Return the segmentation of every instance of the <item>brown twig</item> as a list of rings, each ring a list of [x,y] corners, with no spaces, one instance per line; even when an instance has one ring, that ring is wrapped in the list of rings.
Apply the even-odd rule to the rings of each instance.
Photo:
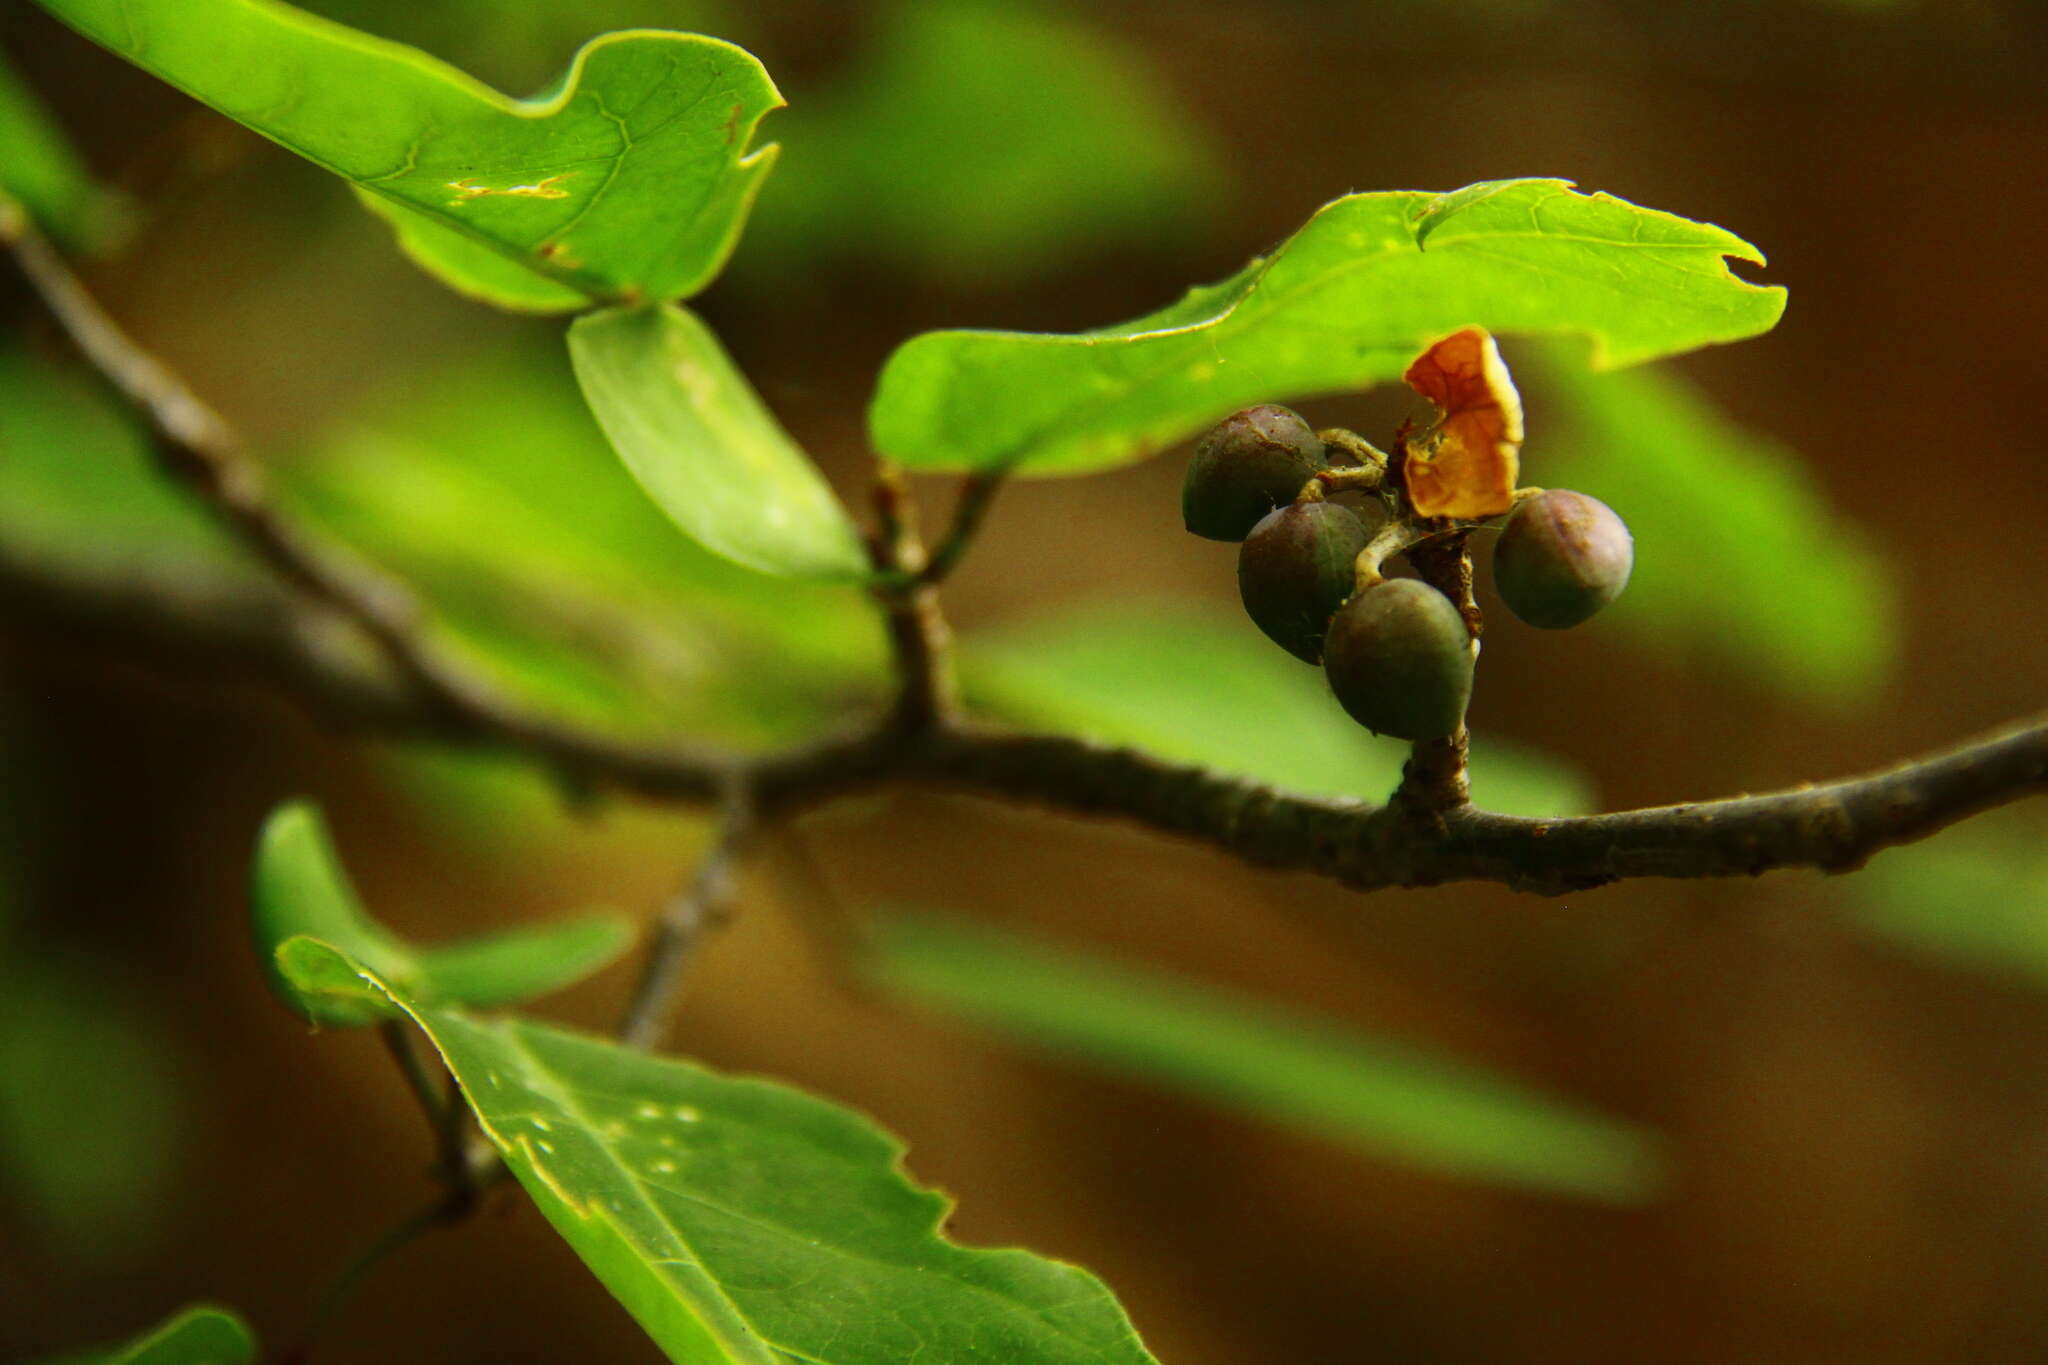
[[[1452,736],[1414,742],[1391,806],[1406,813],[1432,819],[1444,812],[1469,805],[1469,733],[1462,725]],[[1475,598],[1473,562],[1468,548],[1469,530],[1461,529],[1419,540],[1407,549],[1407,559],[1421,578],[1442,593],[1457,607],[1471,638],[1468,647],[1476,660],[1484,621]]]
[[[883,724],[887,730],[906,737],[944,728],[957,721],[959,706],[951,659],[951,632],[940,606],[937,581],[927,576],[930,565],[918,531],[915,507],[907,477],[899,465],[878,460],[872,491],[878,526],[872,545],[873,558],[880,577],[874,592],[884,611],[898,682],[897,695]]]
[[[735,776],[722,800],[720,830],[687,884],[665,903],[642,964],[642,968],[617,1032],[622,1044],[645,1050],[659,1045],[672,1022],[686,973],[705,932],[721,923],[734,899],[738,866],[756,830],[752,796],[743,779]]]
[[[0,561],[35,610],[103,614],[119,629],[137,625],[180,645],[230,648],[344,717],[376,728],[517,750],[595,781],[674,801],[723,801],[740,780],[751,794],[753,818],[766,822],[886,783],[919,782],[1086,816],[1111,816],[1211,845],[1255,864],[1309,871],[1364,889],[1479,879],[1550,895],[1631,877],[1712,877],[1800,867],[1840,872],[1973,813],[2048,790],[2048,716],[1894,769],[1845,781],[1760,795],[1587,817],[1529,820],[1458,806],[1420,823],[1398,807],[1305,798],[1217,773],[1075,738],[970,728],[957,719],[944,623],[919,542],[902,474],[885,466],[877,483],[877,557],[901,682],[899,701],[881,722],[845,739],[749,761],[614,740],[539,720],[467,686],[411,685],[332,642],[301,615],[233,593],[192,595],[165,584],[64,579],[48,564]],[[25,266],[86,352],[155,426],[176,467],[201,466],[193,484],[293,583],[374,635],[417,682],[421,664],[409,608],[393,608],[378,586],[330,567],[253,495],[238,441],[190,393],[111,326],[54,255],[18,222],[4,224]]]
[[[306,533],[278,513],[265,471],[230,425],[160,361],[130,338],[99,305],[69,266],[19,209],[0,198],[0,241],[67,336],[108,384],[147,422],[162,467],[193,490],[246,546],[307,602],[361,630],[376,644],[442,731],[471,727],[508,739],[574,777],[610,766],[626,755],[594,736],[556,726],[501,696],[488,682],[455,666],[436,651],[421,628],[422,612],[407,588],[374,567]],[[691,758],[707,791],[716,784],[721,757],[702,753]]]

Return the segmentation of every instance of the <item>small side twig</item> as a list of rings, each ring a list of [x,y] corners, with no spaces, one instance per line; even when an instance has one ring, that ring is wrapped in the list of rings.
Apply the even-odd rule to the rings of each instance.
[[[899,690],[882,728],[905,738],[950,727],[958,719],[959,705],[951,658],[951,632],[940,606],[937,581],[927,576],[930,565],[917,528],[915,508],[905,472],[892,462],[879,460],[872,490],[878,525],[871,551],[882,578],[874,591],[884,611]]]
[[[1443,812],[1467,806],[1470,802],[1469,771],[1469,732],[1461,725],[1453,736],[1415,742],[1403,768],[1402,779],[1390,802],[1390,807],[1410,815],[1439,820]]]
[[[421,1108],[429,1126],[439,1133],[446,1123],[448,1102],[445,1079],[439,1086],[421,1059],[409,1028],[399,1020],[389,1020],[378,1026],[379,1037]]]
[[[705,931],[722,921],[736,895],[738,864],[757,830],[753,797],[742,779],[735,777],[724,798],[720,831],[685,886],[666,902],[659,916],[642,967],[616,1035],[625,1046],[644,1050],[653,1048],[663,1039],[680,1000],[682,983]]]
[[[974,542],[995,498],[1006,482],[1007,475],[998,473],[968,475],[962,480],[947,532],[930,554],[918,576],[919,582],[936,585],[948,578]]]
[[[373,1270],[433,1228],[458,1222],[469,1212],[472,1202],[449,1189],[377,1234],[342,1266],[322,1289],[300,1341],[270,1357],[275,1365],[304,1365]]]
[[[1444,812],[1469,806],[1469,733],[1462,724],[1452,736],[1414,742],[1399,785],[1389,806],[1408,815],[1440,820]],[[1468,547],[1470,531],[1462,528],[1420,540],[1407,549],[1408,561],[1423,580],[1439,590],[1458,608],[1470,637],[1468,647],[1476,658],[1485,622],[1475,599],[1473,562]]]

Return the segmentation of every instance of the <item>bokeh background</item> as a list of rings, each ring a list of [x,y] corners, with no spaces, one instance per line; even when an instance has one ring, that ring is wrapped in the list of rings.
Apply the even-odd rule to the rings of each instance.
[[[1640,575],[1627,610],[1555,637],[1495,615],[1474,710],[1481,792],[1526,808],[1617,806],[1768,788],[1873,767],[2039,708],[2044,689],[2040,318],[2048,307],[2048,24],[2029,0],[1154,4],[322,0],[310,9],[426,48],[516,93],[544,87],[584,36],[625,25],[693,28],[755,50],[791,100],[764,128],[785,150],[737,258],[701,306],[786,424],[849,494],[864,475],[861,416],[873,373],[900,339],[940,325],[1077,330],[1139,314],[1242,264],[1338,193],[1544,174],[1728,226],[1764,247],[1792,305],[1771,336],[1607,382],[1583,379],[1576,354],[1510,349],[1530,409],[1527,478],[1603,496],[1636,526]],[[871,1113],[910,1142],[910,1169],[958,1196],[957,1238],[1048,1251],[1101,1272],[1169,1365],[1271,1362],[2031,1362],[2048,1353],[2048,882],[2039,810],[1985,817],[1849,878],[1632,885],[1547,901],[1486,887],[1361,896],[1134,832],[924,793],[836,806],[776,839],[748,873],[745,911],[700,963],[675,1046],[720,1067],[790,1079]],[[261,609],[243,564],[143,471],[136,434],[106,408],[10,274],[0,299],[0,1358],[117,1337],[196,1297],[234,1304],[283,1345],[345,1255],[427,1196],[428,1138],[373,1039],[308,1030],[267,996],[245,937],[243,877],[257,824],[285,796],[317,796],[370,905],[405,933],[432,938],[601,902],[644,912],[681,879],[705,832],[691,815],[603,800],[575,810],[517,765],[355,736],[286,698],[245,654],[117,606],[125,584]],[[304,516],[420,585],[448,632],[540,703],[594,723],[786,743],[871,701],[878,642],[854,603],[749,581],[692,553],[616,470],[568,381],[557,322],[512,319],[454,297],[409,265],[339,183],[78,39],[25,4],[0,11],[0,51],[126,205],[120,239],[85,266],[110,308],[253,436]],[[1179,452],[1115,474],[1010,489],[949,596],[983,705],[1322,788],[1378,795],[1397,756],[1332,723],[1314,681],[1235,619],[1232,553],[1178,528]],[[1051,1050],[876,983],[843,950],[848,919],[912,904],[1363,1039],[1362,1118],[1294,1124]],[[337,1361],[652,1361],[656,1353],[516,1196],[401,1252],[373,1277],[320,1356]],[[1665,1179],[1629,1198],[1512,1160],[1517,1109],[1457,1108],[1478,1077],[1656,1138]],[[1410,405],[1390,392],[1306,403],[1310,416],[1382,436]],[[554,1017],[604,1027],[631,977],[621,966],[547,1004]]]

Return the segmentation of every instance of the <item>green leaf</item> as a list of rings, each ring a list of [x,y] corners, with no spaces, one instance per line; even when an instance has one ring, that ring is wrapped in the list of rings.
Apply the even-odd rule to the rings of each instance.
[[[353,973],[362,989],[385,992],[421,1026],[459,1081],[483,1131],[551,1223],[674,1362],[759,1365],[897,1365],[905,1360],[1003,1362],[1007,1365],[1146,1365],[1151,1361],[1108,1289],[1084,1271],[1019,1251],[968,1251],[938,1236],[947,1201],[908,1182],[901,1170],[902,1144],[857,1114],[782,1085],[720,1076],[687,1062],[651,1057],[608,1042],[514,1018],[484,1020],[391,997],[387,985],[323,943],[296,938],[279,952],[285,971],[311,990]]]
[[[357,1027],[397,1016],[383,992],[363,987],[355,973],[341,973],[317,990],[305,989],[278,965],[281,944],[306,935],[328,942],[403,991],[423,1001],[496,1005],[548,994],[598,970],[621,954],[634,937],[630,923],[615,914],[594,914],[549,925],[517,928],[437,947],[413,948],[370,918],[350,886],[319,812],[309,804],[295,801],[274,812],[260,836],[252,882],[252,929],[259,956],[280,998],[317,1023]]]
[[[682,736],[754,748],[798,742],[840,721],[879,689],[884,659],[876,612],[857,589],[768,577],[713,554],[683,535],[637,485],[587,412],[559,342],[548,336],[541,345],[502,349],[424,369],[365,397],[358,411],[281,468],[292,512],[396,574],[429,602],[436,626],[507,694],[539,713],[627,740],[669,743]]]
[[[1678,377],[1650,369],[1595,377],[1560,356],[1542,356],[1538,408],[1554,400],[1562,429],[1525,451],[1524,476],[1543,486],[1575,488],[1609,503],[1629,525],[1638,549],[1627,591],[1602,616],[1684,663],[1707,658],[1811,704],[1831,707],[1868,698],[1893,676],[1902,643],[1888,565],[1868,536],[1842,519],[1796,453],[1764,435],[1737,425]]]
[[[1180,1090],[1259,1118],[1309,1130],[1373,1155],[1466,1178],[1621,1203],[1645,1201],[1663,1181],[1663,1160],[1650,1136],[1625,1124],[1576,1110],[1507,1080],[1391,1040],[1352,1033],[1171,978],[1135,972],[953,920],[922,915],[890,917],[879,936],[872,968],[884,986],[1038,1048]]]
[[[538,273],[455,227],[357,187],[358,202],[392,227],[398,246],[409,259],[459,293],[507,311],[540,314],[575,311],[588,307],[591,299],[582,291]]]
[[[824,581],[857,581],[871,571],[861,538],[824,478],[783,431],[702,321],[680,306],[609,310],[580,318],[570,329],[570,350],[585,396],[617,452],[652,499],[694,540],[731,560],[766,573]]]
[[[502,931],[418,951],[427,994],[438,999],[481,1007],[514,1004],[555,991],[618,959],[632,944],[635,934],[631,921],[617,914],[598,914],[537,926]]]
[[[2009,977],[2040,988],[2048,988],[2048,838],[2048,825],[2033,811],[2011,810],[1983,816],[1936,839],[1886,851],[1847,884],[1862,907],[1852,922],[1907,951],[1945,965]]]
[[[1017,724],[1076,732],[1105,743],[1132,745],[1163,757],[1243,776],[1306,795],[1381,800],[1398,785],[1408,745],[1374,737],[1349,719],[1329,694],[1320,670],[1304,666],[1273,648],[1249,623],[1167,603],[1123,603],[1081,610],[961,640],[962,678],[969,700]],[[1559,762],[1483,737],[1473,742],[1472,781],[1475,802],[1487,808],[1531,816],[1581,814],[1592,806],[1584,778]]]
[[[127,202],[95,182],[46,111],[4,58],[0,58],[0,195],[16,200],[36,224],[66,249],[83,254],[116,246],[130,222]]]
[[[914,278],[955,282],[981,289],[1040,277],[1079,256],[1183,242],[1216,220],[1228,181],[1203,131],[1146,60],[1087,15],[1028,0],[900,0],[881,13],[872,40],[839,83],[799,101],[786,118],[782,135],[793,150],[764,196],[739,266],[767,262],[763,284],[787,284],[787,272],[828,253],[883,265]]]
[[[256,1343],[247,1326],[236,1316],[224,1310],[207,1306],[197,1306],[184,1310],[149,1333],[113,1350],[72,1357],[49,1365],[247,1365],[255,1359]]]
[[[881,375],[869,416],[874,446],[909,466],[958,470],[1012,469],[1024,474],[1080,474],[1139,460],[1247,403],[1351,390],[1395,379],[1431,341],[1474,323],[1501,334],[1584,335],[1598,368],[1625,365],[1766,332],[1783,312],[1784,290],[1751,285],[1730,273],[1725,257],[1763,263],[1760,252],[1729,232],[1606,196],[1579,194],[1557,179],[1481,183],[1445,196],[1410,191],[1355,194],[1328,204],[1280,248],[1223,282],[1192,291],[1176,305],[1121,325],[1072,336],[953,330],[924,334],[898,348]]]
[[[83,1267],[131,1267],[139,1249],[154,1245],[169,1223],[191,1118],[176,1041],[144,1007],[141,992],[129,993],[109,978],[106,963],[83,954],[24,953],[13,949],[0,958],[0,1125],[0,1191],[24,1248],[37,1247]]]
[[[505,273],[452,244],[451,233],[496,253],[555,287],[527,286],[521,306],[565,308],[590,300],[674,299],[702,290],[724,265],[773,156],[773,148],[746,150],[760,117],[782,102],[766,71],[745,51],[711,38],[655,31],[618,32],[589,41],[554,87],[534,100],[512,100],[416,49],[363,34],[272,0],[41,0],[45,7],[81,32],[180,89],[392,204],[409,252],[468,293],[507,293]]]

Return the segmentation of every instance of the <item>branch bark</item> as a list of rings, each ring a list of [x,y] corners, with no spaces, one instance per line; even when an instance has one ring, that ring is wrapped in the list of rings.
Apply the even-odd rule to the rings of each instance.
[[[648,1051],[659,1045],[673,1021],[686,973],[705,932],[721,923],[735,896],[738,865],[755,833],[753,798],[743,778],[735,778],[721,801],[722,821],[714,843],[701,860],[687,886],[675,894],[663,908],[644,957],[642,968],[618,1031],[619,1040],[627,1046]]]
[[[356,628],[382,651],[401,681],[444,732],[470,728],[512,741],[574,778],[583,778],[631,757],[585,733],[560,728],[510,702],[486,681],[443,658],[422,626],[424,614],[407,588],[378,569],[304,532],[279,513],[270,494],[266,472],[228,423],[165,365],[129,337],[101,307],[64,260],[12,202],[0,198],[0,244],[9,248],[22,275],[75,346],[105,381],[147,424],[165,474],[191,488],[234,534],[305,603]],[[717,789],[729,758],[701,752],[688,760],[697,771],[691,785],[703,793]],[[318,620],[303,624],[309,634],[320,631]]]
[[[1318,800],[1081,738],[988,730],[958,720],[937,585],[917,537],[901,472],[885,467],[877,483],[877,563],[892,576],[877,593],[890,621],[902,691],[888,714],[857,734],[804,749],[754,758],[628,743],[524,713],[439,661],[422,641],[410,597],[369,567],[341,563],[278,517],[263,495],[260,473],[224,422],[116,328],[24,221],[0,215],[0,235],[83,351],[154,427],[168,467],[193,485],[299,595],[325,609],[312,615],[276,601],[178,590],[178,585],[53,579],[47,566],[10,560],[0,546],[0,577],[33,616],[94,620],[188,650],[196,646],[251,659],[290,690],[343,719],[372,728],[521,752],[588,781],[677,802],[718,802],[748,791],[752,819],[766,823],[879,785],[919,783],[1086,816],[1108,816],[1207,844],[1258,865],[1312,872],[1364,890],[1482,880],[1555,895],[1626,878],[1752,875],[1781,867],[1849,871],[1883,848],[1916,840],[1985,808],[2048,792],[2048,716],[1880,773],[1780,792],[1579,818],[1521,819],[1451,803],[1419,821],[1406,805]],[[712,903],[730,851],[709,858],[691,895]],[[965,491],[964,535],[970,535],[995,485]],[[335,639],[337,621],[379,645],[382,658]]]

